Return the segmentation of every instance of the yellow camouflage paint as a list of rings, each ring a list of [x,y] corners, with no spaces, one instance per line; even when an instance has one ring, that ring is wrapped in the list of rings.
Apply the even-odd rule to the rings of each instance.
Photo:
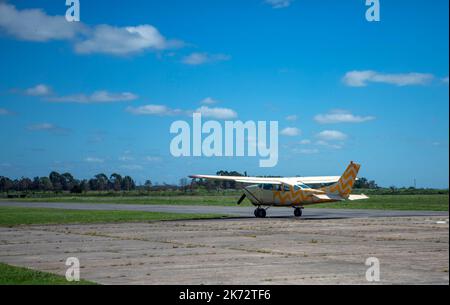
[[[351,193],[358,174],[359,170],[361,166],[358,164],[351,162],[344,173],[336,184],[326,187],[319,189],[329,194],[338,195],[344,198],[348,198]]]
[[[293,186],[289,186],[289,191],[277,190],[273,190],[273,203],[279,205],[289,205],[298,206],[308,204],[334,201],[336,200],[325,200],[317,199],[312,196],[315,194],[322,194],[337,195],[343,198],[347,198],[351,193],[352,189],[361,165],[351,162],[344,173],[341,177],[338,182],[330,186],[321,188],[317,190],[311,189],[301,189],[295,190]]]

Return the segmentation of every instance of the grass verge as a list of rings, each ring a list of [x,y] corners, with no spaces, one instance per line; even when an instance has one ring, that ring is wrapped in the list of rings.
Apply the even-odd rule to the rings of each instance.
[[[333,203],[313,205],[314,208],[326,208],[349,209],[365,209],[388,210],[398,210],[421,211],[449,211],[449,195],[371,195],[369,199],[357,201],[348,201]]]
[[[12,266],[0,262],[0,285],[96,285],[95,283],[83,280],[81,280],[78,282],[68,282],[65,277],[45,272],[37,271],[25,268]]]
[[[149,221],[174,220],[203,219],[218,218],[225,217],[225,215],[211,214],[191,214],[169,213],[130,211],[101,211],[79,210],[40,208],[3,207],[2,207],[0,207],[0,226],[6,226],[8,227],[21,225],[42,224],[75,224],[98,223],[144,222]]]
[[[99,204],[106,203],[134,204],[157,205],[194,205],[217,206],[234,206],[241,195],[217,196],[155,196],[134,197],[132,196],[116,197],[96,197],[72,196],[34,198],[15,200],[0,200],[2,201],[43,202],[74,203],[95,203]],[[358,201],[349,201],[333,203],[314,205],[309,207],[325,208],[348,209],[369,209],[392,210],[417,210],[440,211],[449,211],[449,194],[437,194],[435,195],[370,195],[370,199]],[[242,206],[252,206],[247,199],[242,204]]]

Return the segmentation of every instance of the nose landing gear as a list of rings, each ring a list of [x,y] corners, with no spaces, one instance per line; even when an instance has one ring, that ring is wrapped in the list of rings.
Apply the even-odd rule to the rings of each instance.
[[[265,218],[266,216],[266,210],[262,208],[258,207],[259,208],[255,209],[254,213],[255,217],[260,218]]]
[[[296,217],[301,217],[302,215],[302,208],[298,207],[296,209],[295,207],[294,214]]]

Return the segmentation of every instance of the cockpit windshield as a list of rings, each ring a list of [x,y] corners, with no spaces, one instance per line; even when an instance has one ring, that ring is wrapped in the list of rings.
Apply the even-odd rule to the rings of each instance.
[[[308,189],[312,188],[307,185],[302,183],[300,183],[296,185],[302,189]]]

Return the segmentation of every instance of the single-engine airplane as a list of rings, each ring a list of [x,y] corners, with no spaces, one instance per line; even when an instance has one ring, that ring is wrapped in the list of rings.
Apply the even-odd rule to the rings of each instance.
[[[294,214],[297,218],[302,216],[302,210],[304,206],[313,204],[335,202],[347,200],[357,200],[368,199],[369,197],[363,194],[359,195],[352,195],[351,193],[361,165],[351,162],[342,176],[302,177],[270,178],[239,176],[227,176],[193,175],[189,178],[225,181],[233,181],[250,185],[243,188],[244,193],[236,204],[241,204],[243,200],[247,197],[256,208],[254,213],[257,218],[266,218],[266,209],[262,206],[290,207],[294,207]],[[314,189],[307,184],[331,184],[331,185]]]

